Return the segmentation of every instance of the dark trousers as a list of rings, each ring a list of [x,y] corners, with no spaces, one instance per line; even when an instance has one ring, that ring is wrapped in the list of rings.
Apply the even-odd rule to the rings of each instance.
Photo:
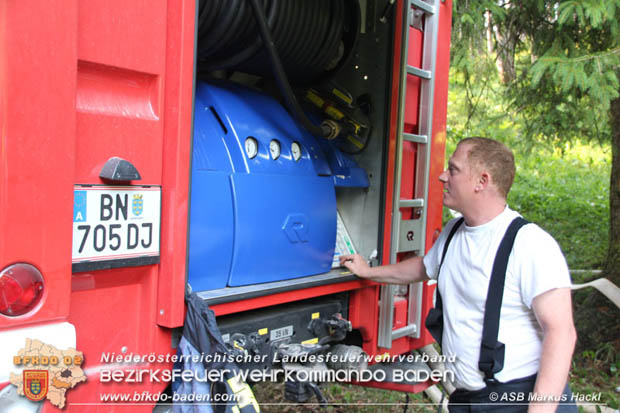
[[[537,401],[531,395],[535,386],[536,375],[535,375],[502,383],[497,382],[487,384],[487,387],[480,390],[470,391],[457,389],[450,397],[449,404],[449,409],[450,413],[486,412],[518,413],[527,412],[529,403],[536,403]],[[567,383],[561,398],[560,398],[556,413],[577,413],[577,408],[574,401],[571,400],[572,393]]]

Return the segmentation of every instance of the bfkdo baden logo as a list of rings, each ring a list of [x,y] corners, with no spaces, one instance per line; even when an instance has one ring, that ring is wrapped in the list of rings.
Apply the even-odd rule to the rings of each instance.
[[[16,367],[23,368],[21,374],[11,373],[9,379],[10,383],[16,386],[18,394],[36,402],[42,401],[46,399],[52,404],[60,409],[64,408],[66,401],[66,392],[80,383],[86,381],[86,376],[81,368],[83,361],[83,353],[73,348],[61,350],[35,339],[26,339],[25,345],[13,358],[13,363]]]
[[[46,396],[48,392],[49,376],[49,371],[45,370],[23,370],[23,391],[25,396],[29,399],[36,402],[43,400]]]

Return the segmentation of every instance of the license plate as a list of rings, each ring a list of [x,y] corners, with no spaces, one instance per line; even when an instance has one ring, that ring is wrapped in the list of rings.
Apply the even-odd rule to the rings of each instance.
[[[120,186],[74,185],[74,196],[72,266],[74,272],[159,263],[160,241],[161,186]]]

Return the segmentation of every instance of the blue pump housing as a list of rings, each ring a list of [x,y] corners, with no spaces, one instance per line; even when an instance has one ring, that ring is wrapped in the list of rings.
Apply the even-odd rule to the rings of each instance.
[[[330,271],[335,244],[337,215],[334,177],[324,150],[314,137],[294,121],[277,101],[258,92],[236,85],[228,84],[218,85],[199,83],[196,90],[192,167],[188,280],[194,291],[200,291],[296,278]],[[258,154],[251,159],[246,153],[245,142],[249,136],[258,141]],[[268,147],[273,139],[279,142],[282,154],[274,160]],[[296,161],[291,151],[293,141],[301,146],[301,158]]]

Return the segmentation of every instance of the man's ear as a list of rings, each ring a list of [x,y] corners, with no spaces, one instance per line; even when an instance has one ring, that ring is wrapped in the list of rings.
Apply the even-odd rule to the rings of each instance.
[[[486,188],[490,183],[491,179],[491,178],[487,171],[483,171],[479,176],[475,186],[475,192],[479,192]]]

